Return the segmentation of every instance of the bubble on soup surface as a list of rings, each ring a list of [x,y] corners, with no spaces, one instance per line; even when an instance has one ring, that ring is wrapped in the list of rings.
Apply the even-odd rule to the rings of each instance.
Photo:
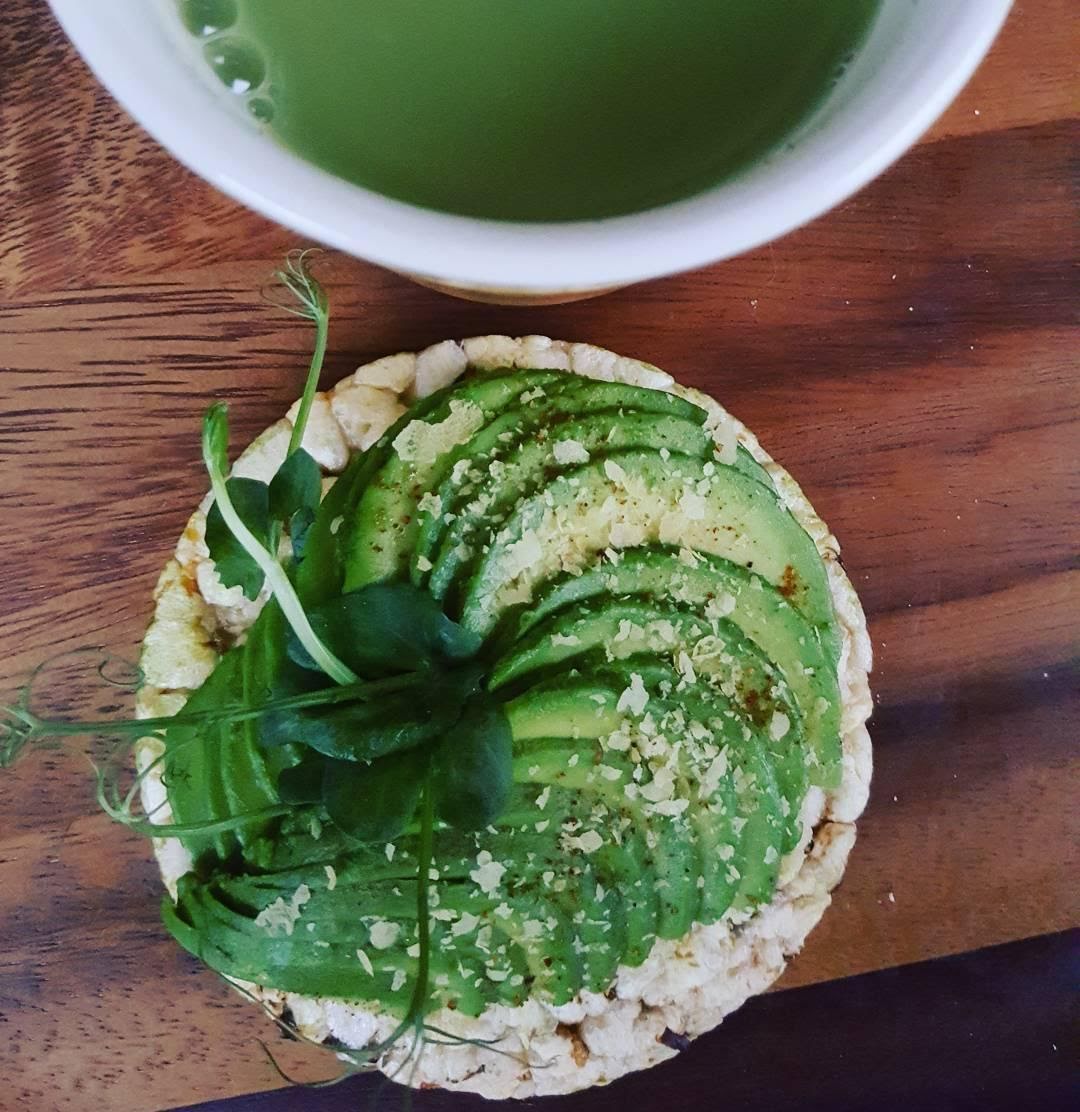
[[[181,0],[180,7],[181,18],[189,31],[196,36],[207,37],[233,26],[238,18],[237,0]]]
[[[229,37],[214,40],[206,45],[204,52],[206,59],[221,81],[235,93],[245,94],[261,85],[265,76],[265,64],[259,51],[252,45],[238,38]]]
[[[274,105],[272,100],[264,96],[257,96],[249,99],[247,106],[249,111],[254,118],[262,123],[269,123],[273,120],[274,112]]]

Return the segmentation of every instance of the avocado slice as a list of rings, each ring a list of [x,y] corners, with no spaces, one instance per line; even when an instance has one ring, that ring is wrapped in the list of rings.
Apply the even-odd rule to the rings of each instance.
[[[709,618],[637,597],[599,602],[582,603],[561,612],[534,629],[495,662],[488,683],[492,691],[520,683],[530,674],[565,667],[567,662],[622,659],[639,653],[679,660],[682,674],[679,691],[694,687],[700,675],[724,691],[744,718],[759,726],[768,726],[776,712],[784,713],[792,724],[801,728],[801,717],[785,680],[766,655],[727,618]]]
[[[712,743],[697,766],[704,771],[691,775],[685,744],[680,762],[678,798],[690,800],[683,830],[663,830],[654,853],[659,855],[656,872],[664,878],[658,929],[660,937],[680,937],[689,926],[683,919],[688,910],[692,921],[714,922],[732,905],[746,907],[772,893],[782,854],[796,844],[798,803],[801,799],[799,783],[785,785],[797,797],[793,810],[786,789],[778,780],[761,737],[748,729],[718,701],[695,692],[672,699],[652,696],[646,708],[662,729],[670,714],[682,711]],[[515,765],[529,765],[533,777],[617,799],[633,775],[611,782],[595,766],[628,768],[620,754],[595,749],[596,739],[607,737],[612,719],[591,715],[583,724],[578,710],[583,703],[615,708],[621,689],[609,677],[588,675],[567,685],[535,688],[508,704],[513,723],[525,746]],[[652,821],[637,804],[632,804],[635,825],[648,830]],[[696,785],[709,782],[708,803],[697,796]],[[546,728],[554,734],[565,731],[562,740],[538,738]],[[792,834],[788,836],[785,815],[793,815]],[[643,669],[653,687],[658,675]],[[576,752],[579,758],[573,766],[569,762]]]
[[[548,616],[581,601],[608,596],[642,596],[701,613],[721,615],[731,621],[772,661],[783,675],[801,712],[807,745],[817,758],[810,766],[810,783],[833,788],[839,782],[841,754],[840,715],[841,706],[836,660],[824,651],[819,634],[779,591],[756,574],[720,557],[697,553],[688,559],[672,547],[655,546],[625,551],[617,564],[598,563],[578,576],[567,575],[548,584],[531,607],[523,612],[517,626],[518,636],[526,634]]]
[[[575,571],[590,566],[603,551],[660,541],[723,557],[754,572],[771,585],[783,589],[791,604],[819,631],[825,651],[838,654],[838,636],[825,568],[812,539],[780,502],[775,492],[732,467],[688,457],[663,458],[654,452],[626,452],[614,454],[557,476],[543,492],[521,500],[503,526],[492,531],[471,567],[458,618],[465,627],[487,638],[510,608],[530,601],[539,584],[564,570]]]
[[[471,439],[493,417],[522,394],[556,380],[558,373],[535,371],[486,376],[461,384],[422,417],[413,417],[395,437],[383,462],[372,474],[358,500],[348,525],[348,536],[344,553],[344,591],[353,591],[365,585],[405,577],[419,530],[419,502],[433,486],[437,486],[452,463],[453,449]]]
[[[355,515],[356,506],[375,473],[384,466],[393,451],[393,442],[413,421],[425,418],[435,410],[445,406],[449,398],[461,385],[453,384],[414,403],[380,439],[367,450],[352,457],[321,503],[308,533],[304,556],[296,572],[297,592],[305,605],[314,606],[340,594],[344,579],[347,544],[352,534],[350,523]]]
[[[280,802],[276,789],[277,775],[298,760],[296,748],[288,745],[268,753],[259,746],[253,722],[241,720],[201,730],[180,725],[165,730],[165,775],[173,821],[178,824],[212,823],[262,811]],[[268,694],[264,686],[267,677],[273,675],[284,648],[284,621],[276,602],[268,602],[243,643],[224,654],[211,676],[190,697],[184,710],[193,713],[264,700]],[[222,832],[183,834],[181,841],[201,868],[235,858],[277,827],[277,819],[259,819]]]
[[[427,586],[436,599],[446,598],[468,564],[463,554],[476,539],[485,537],[496,522],[503,521],[519,500],[544,488],[556,474],[580,465],[584,461],[629,449],[710,458],[714,442],[701,425],[680,417],[646,412],[602,412],[575,420],[569,420],[520,444],[471,489],[472,498],[454,514],[454,520],[444,529]]]
[[[479,486],[497,478],[501,461],[537,435],[543,436],[567,421],[603,413],[615,421],[622,415],[644,413],[679,419],[700,427],[707,418],[704,409],[669,393],[611,382],[596,382],[565,374],[551,384],[528,391],[526,401],[514,405],[476,433],[470,441],[456,449],[448,476],[433,490],[439,510],[423,510],[414,558],[414,581],[421,582],[426,574],[416,563],[435,559],[447,528],[466,506],[480,496]],[[750,465],[758,467],[746,452]]]

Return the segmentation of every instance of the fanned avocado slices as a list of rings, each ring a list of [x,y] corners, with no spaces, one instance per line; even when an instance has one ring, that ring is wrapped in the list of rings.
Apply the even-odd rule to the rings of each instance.
[[[591,564],[601,553],[658,541],[721,557],[750,570],[785,593],[795,608],[818,630],[830,652],[837,653],[839,641],[825,567],[813,541],[779,500],[777,493],[734,467],[684,456],[665,458],[656,452],[626,450],[557,476],[543,492],[522,499],[504,525],[490,536],[471,566],[459,617],[468,630],[489,636],[509,608],[530,602],[538,585],[563,570],[576,571]]]
[[[810,785],[834,786],[840,775],[839,631],[822,558],[761,467],[743,447],[720,458],[699,407],[665,392],[543,371],[495,371],[476,375],[416,403],[372,448],[354,458],[322,502],[293,577],[300,600],[309,608],[375,583],[411,583],[478,639],[483,690],[504,707],[513,739],[512,784],[499,817],[475,833],[440,824],[434,834],[429,1006],[450,1005],[467,1015],[534,996],[564,1004],[584,989],[606,992],[619,966],[643,963],[658,938],[681,939],[694,924],[747,915],[773,896],[782,857],[800,841],[800,807]],[[418,967],[416,871],[420,850],[416,821],[386,846],[361,845],[339,832],[317,801],[236,829],[184,838],[197,863],[165,910],[166,923],[184,946],[227,975],[300,993],[366,1002],[393,1015],[404,1015]],[[189,728],[165,735],[174,756],[167,782],[173,814],[181,822],[219,821],[280,805],[276,778],[301,758],[296,747],[266,748],[250,725],[240,723],[199,736]],[[272,603],[239,646],[228,652],[188,708],[264,698],[288,663],[285,625]]]
[[[840,759],[840,702],[835,658],[823,647],[820,632],[809,624],[781,592],[752,571],[719,557],[661,546],[628,549],[615,564],[605,559],[578,575],[566,575],[552,581],[522,615],[516,629],[522,637],[546,618],[576,603],[596,598],[644,598],[666,603],[678,609],[733,623],[780,671],[798,706],[811,754],[811,783],[834,787]]]
[[[433,486],[437,486],[452,465],[454,449],[468,441],[517,397],[559,379],[557,373],[533,371],[479,378],[448,393],[444,401],[407,423],[391,442],[391,449],[381,466],[375,469],[359,496],[348,523],[348,548],[345,559],[345,588],[352,591],[368,583],[402,577],[419,536],[421,501]]]

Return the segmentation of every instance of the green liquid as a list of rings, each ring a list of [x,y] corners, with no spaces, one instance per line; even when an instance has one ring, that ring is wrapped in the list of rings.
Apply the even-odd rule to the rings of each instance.
[[[864,39],[881,0],[180,0],[189,30],[205,39],[205,55],[228,86],[253,98],[253,109],[285,145],[324,169],[378,192],[426,207],[478,217],[547,221],[602,217],[640,211],[699,193],[751,166],[783,142],[813,112]]]

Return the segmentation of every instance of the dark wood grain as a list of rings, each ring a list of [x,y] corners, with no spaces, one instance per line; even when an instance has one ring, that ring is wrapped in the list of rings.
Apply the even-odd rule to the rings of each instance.
[[[327,382],[372,356],[457,335],[536,332],[597,343],[642,356],[721,398],[793,472],[844,543],[845,561],[869,611],[877,654],[874,793],[847,876],[831,911],[783,982],[802,985],[1063,929],[1080,921],[1076,806],[1080,608],[1078,472],[1076,79],[1080,13],[1069,0],[1019,3],[990,59],[935,131],[888,174],[830,215],[766,248],[731,262],[575,305],[529,310],[458,303],[350,258],[324,258],[335,313]],[[298,392],[308,334],[260,302],[257,290],[294,238],[202,185],[137,129],[94,82],[38,0],[9,0],[0,19],[0,521],[3,539],[1,691],[13,690],[29,667],[56,651],[97,643],[131,656],[148,617],[153,580],[205,485],[196,450],[199,415],[211,397],[231,399],[238,445],[280,415]],[[260,1020],[169,943],[157,921],[158,884],[144,845],[95,815],[84,763],[77,754],[46,754],[0,778],[0,1079],[0,1108],[145,1110],[270,1088],[277,1081],[252,1040]],[[300,1067],[305,1056],[285,1045],[286,1060]]]

